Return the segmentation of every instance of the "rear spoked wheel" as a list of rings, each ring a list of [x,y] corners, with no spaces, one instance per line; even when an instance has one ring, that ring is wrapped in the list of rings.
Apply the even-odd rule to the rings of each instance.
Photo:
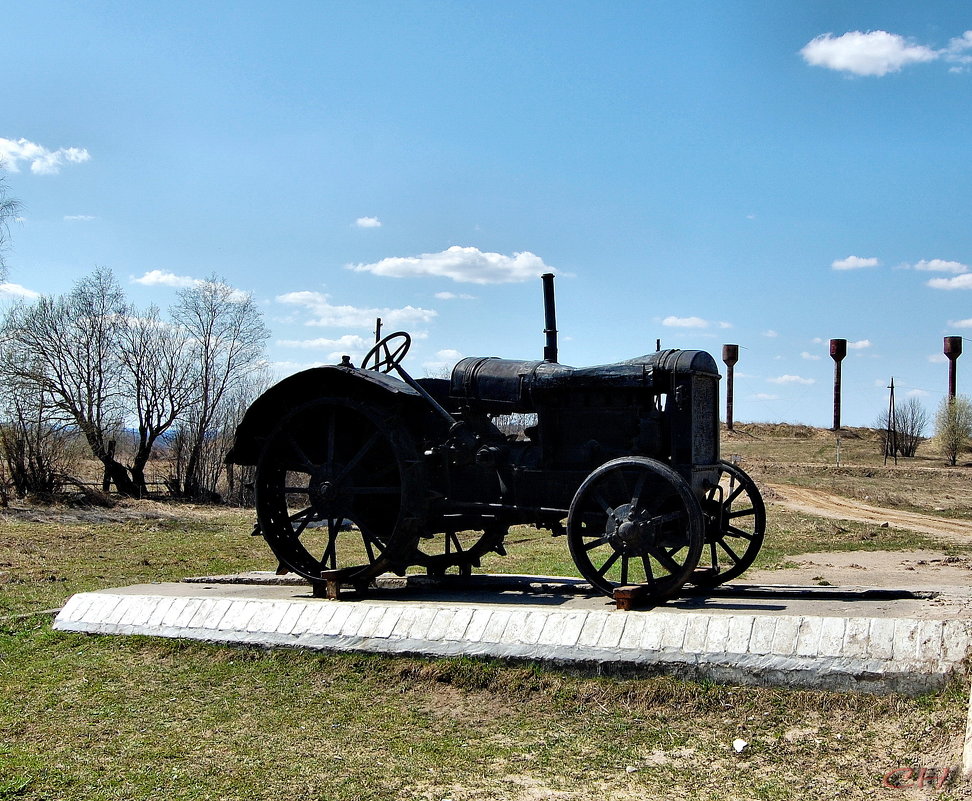
[[[390,570],[402,572],[413,554],[426,499],[416,446],[404,427],[385,409],[376,404],[339,398],[321,398],[304,404],[286,414],[267,439],[256,468],[255,485],[257,514],[261,531],[282,566],[315,582],[323,576],[360,586],[379,573]]]
[[[740,468],[724,460],[719,465],[719,481],[707,490],[702,503],[702,510],[705,523],[705,543],[699,564],[690,581],[699,587],[712,587],[738,577],[753,563],[763,543],[766,522],[765,507],[760,493],[754,481]]]
[[[674,597],[695,568],[702,549],[704,525],[700,506],[687,482],[667,465],[652,459],[637,457],[626,457],[607,462],[588,476],[576,492],[568,514],[567,535],[571,555],[581,575],[599,591],[610,596],[618,586],[643,585],[648,599],[659,601]]]

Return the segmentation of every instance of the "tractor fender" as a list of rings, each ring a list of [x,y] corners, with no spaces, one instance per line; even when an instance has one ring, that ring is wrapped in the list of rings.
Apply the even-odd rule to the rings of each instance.
[[[321,366],[298,372],[278,382],[257,398],[246,411],[236,431],[233,445],[225,459],[228,464],[256,465],[266,439],[285,415],[305,403],[321,397],[339,397],[354,400],[371,400],[408,413],[425,409],[427,404],[419,393],[400,379],[373,371],[341,366]]]

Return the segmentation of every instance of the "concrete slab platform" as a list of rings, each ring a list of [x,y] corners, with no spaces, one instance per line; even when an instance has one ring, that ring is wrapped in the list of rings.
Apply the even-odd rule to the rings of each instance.
[[[431,583],[418,577],[384,579],[365,599],[333,601],[314,598],[309,585],[258,573],[234,577],[210,577],[181,583],[147,584],[74,595],[57,616],[53,628],[64,631],[178,637],[220,643],[433,656],[468,656],[539,661],[599,671],[663,674],[732,683],[885,692],[919,693],[941,687],[972,653],[972,589],[964,587],[906,590],[736,584],[646,610],[617,611],[610,599],[591,594],[581,581],[552,577],[478,576],[472,581]]]

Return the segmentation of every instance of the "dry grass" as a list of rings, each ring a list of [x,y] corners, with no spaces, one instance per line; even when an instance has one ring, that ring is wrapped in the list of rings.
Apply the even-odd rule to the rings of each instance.
[[[958,763],[967,702],[965,682],[920,699],[698,684],[666,678],[599,678],[522,665],[462,660],[425,660],[243,649],[140,638],[89,637],[51,632],[47,615],[0,620],[0,799],[337,799],[455,799],[695,799],[881,798],[895,793],[881,786],[882,775],[899,766],[954,768]],[[274,566],[265,544],[250,537],[251,513],[142,503],[107,510],[23,509],[0,513],[0,616],[52,608],[80,589]],[[784,483],[829,481],[832,492],[893,493],[926,512],[936,496],[954,495],[953,515],[969,515],[968,472],[908,467],[884,478],[864,444],[844,447],[846,474],[826,464],[827,437],[817,432],[777,430],[788,436],[734,437],[725,445],[756,475]],[[860,524],[840,524],[773,508],[762,564],[784,563],[788,554],[811,550],[910,547],[923,540]],[[571,572],[565,541],[525,528],[511,532],[510,557],[495,564],[510,571]],[[939,794],[927,790],[914,797],[967,798],[967,785],[953,784]],[[737,737],[748,744],[738,754],[731,744]]]

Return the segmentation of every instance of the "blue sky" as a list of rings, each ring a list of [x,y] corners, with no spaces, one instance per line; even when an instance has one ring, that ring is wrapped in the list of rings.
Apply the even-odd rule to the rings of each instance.
[[[942,336],[972,334],[972,11],[952,2],[533,2],[68,3],[39,0],[5,7],[0,145],[9,191],[23,202],[23,218],[12,226],[5,297],[64,291],[99,264],[113,269],[136,304],[168,306],[181,285],[215,274],[255,296],[272,331],[270,353],[280,375],[367,349],[377,314],[416,337],[406,365],[415,376],[441,370],[462,354],[540,359],[543,346],[540,271],[556,271],[561,361],[578,366],[620,361],[662,347],[699,348],[720,356],[723,343],[737,343],[735,419],[831,423],[833,367],[826,343],[839,336],[852,344],[843,368],[843,423],[868,426],[886,404],[888,380],[934,410],[947,388]],[[958,360],[958,391],[972,395],[972,373]]]

